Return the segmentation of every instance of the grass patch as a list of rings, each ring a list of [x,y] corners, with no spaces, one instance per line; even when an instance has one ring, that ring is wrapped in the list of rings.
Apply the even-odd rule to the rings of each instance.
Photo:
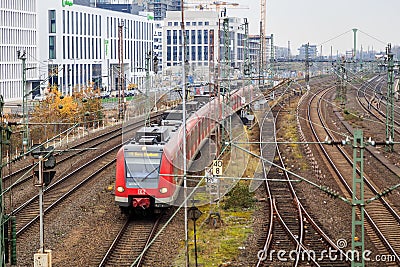
[[[358,115],[357,111],[350,111],[346,109],[344,109],[343,112],[343,116],[346,122],[347,121],[352,123],[361,122],[363,120],[359,114]]]
[[[237,258],[240,252],[240,247],[244,247],[244,242],[253,231],[251,227],[252,221],[252,215],[253,211],[249,210],[233,211],[221,210],[221,218],[223,222],[219,228],[214,228],[205,222],[209,213],[209,206],[204,206],[199,208],[202,210],[203,214],[197,222],[196,232],[197,240],[197,259],[199,266],[218,266],[223,263],[230,262],[234,262]],[[189,220],[189,252],[190,266],[194,266],[195,262],[195,258],[193,231],[193,222]],[[183,250],[179,255],[173,266],[185,266],[185,254]]]
[[[248,187],[251,181],[245,181],[241,180],[224,198],[224,202],[220,203],[221,208],[219,209],[214,205],[211,206],[211,212],[219,211],[221,220],[217,227],[213,226],[209,219],[210,209],[210,205],[205,205],[198,208],[204,213],[197,221],[196,226],[198,266],[219,266],[224,263],[235,262],[240,254],[241,247],[244,247],[246,241],[249,235],[253,233],[252,225],[253,221],[252,216],[254,212],[253,206],[254,202],[254,194],[249,192]],[[235,151],[235,159],[236,164],[229,164],[229,172],[234,176],[238,173],[242,173],[244,177],[253,177],[256,170],[259,165],[259,159],[255,157],[249,157],[248,162],[243,158],[242,154]],[[189,252],[190,266],[195,266],[195,256],[193,230],[193,221],[189,220]],[[181,244],[182,249],[172,266],[185,266],[185,245],[183,240]],[[251,141],[259,141],[259,128],[255,126],[252,130],[247,132]],[[229,150],[223,155],[224,165],[226,167],[232,151]],[[259,144],[253,144],[248,147],[254,153],[259,155]],[[204,194],[200,196],[196,194],[196,199],[200,198],[203,200],[210,198],[208,194]],[[243,174],[243,165],[247,166]]]
[[[287,113],[283,116],[282,123],[280,126],[280,130],[283,134],[282,136],[283,140],[288,141],[295,142],[299,142],[297,124],[296,118],[294,114],[294,108],[293,111],[293,115],[292,112]],[[300,149],[299,144],[293,143],[287,145],[291,148],[291,156],[295,159],[302,159],[303,155]]]
[[[254,204],[255,200],[254,197],[254,193],[249,191],[248,183],[246,182],[239,182],[226,196],[226,197],[223,202],[223,208],[226,210],[232,210],[236,211],[236,210],[252,208]]]

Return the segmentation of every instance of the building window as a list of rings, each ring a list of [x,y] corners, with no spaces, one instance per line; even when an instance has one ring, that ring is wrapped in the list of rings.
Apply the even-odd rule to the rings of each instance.
[[[177,43],[177,30],[173,30],[173,44],[176,45]]]
[[[195,44],[196,40],[196,31],[195,30],[191,30],[191,44]]]
[[[167,44],[170,45],[171,43],[171,30],[167,30]]]
[[[49,10],[49,33],[56,33],[56,14],[55,10]]]
[[[56,37],[54,36],[49,36],[49,59],[56,59],[56,46],[55,48],[56,41]]]
[[[198,46],[198,61],[202,61],[202,46]]]
[[[86,13],[84,13],[84,17],[83,26],[84,24],[83,30],[84,30],[83,34],[86,35],[87,24],[85,23],[87,23],[86,18],[86,16],[87,18]]]
[[[172,26],[172,22],[168,22],[168,26]]]
[[[191,56],[192,54],[191,60],[194,61],[196,60],[196,51],[195,46],[192,46],[191,49]]]
[[[208,30],[204,30],[204,44],[208,44],[209,43],[208,36]]]
[[[74,17],[74,11],[71,11],[71,33],[74,34],[74,24],[75,26]]]
[[[177,54],[178,54],[177,50],[177,46],[174,46],[173,49],[173,61],[177,61],[178,60],[177,57],[178,59]]]
[[[198,36],[197,40],[198,38],[198,44],[202,44],[202,31],[200,30],[197,31]]]
[[[70,13],[68,10],[67,12],[66,19],[67,17],[66,22],[66,33],[69,34],[69,22],[70,24],[69,19]]]
[[[174,26],[179,26],[178,23],[179,22],[174,22]]]
[[[198,26],[203,26],[203,22],[198,22]]]
[[[63,33],[67,32],[66,31],[65,29],[66,27],[66,23],[65,14],[65,10],[62,11],[62,17],[63,21],[62,25],[63,23]]]
[[[83,15],[81,11],[80,16],[80,24],[79,22],[80,26],[79,34],[82,35],[83,33],[82,29],[83,23],[82,24],[83,21]]]
[[[203,24],[206,26],[210,25],[209,24],[209,22],[207,21]]]

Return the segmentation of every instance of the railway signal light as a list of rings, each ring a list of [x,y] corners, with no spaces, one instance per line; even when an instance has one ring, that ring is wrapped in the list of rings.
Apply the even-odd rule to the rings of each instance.
[[[43,174],[43,183],[46,187],[47,186],[50,184],[56,173],[56,171],[52,170],[50,171],[44,171]]]
[[[32,146],[31,156],[32,156],[36,159],[42,160],[44,164],[41,164],[42,168],[39,168],[39,170],[34,171],[34,175],[37,179],[35,183],[36,186],[46,186],[52,182],[50,181],[54,178],[56,171],[52,170],[48,171],[49,169],[53,169],[54,168],[56,164],[56,160],[54,154],[53,156],[54,147],[52,146],[47,147],[49,148],[45,148],[40,144],[36,144]],[[40,172],[42,172],[42,176],[40,176]]]

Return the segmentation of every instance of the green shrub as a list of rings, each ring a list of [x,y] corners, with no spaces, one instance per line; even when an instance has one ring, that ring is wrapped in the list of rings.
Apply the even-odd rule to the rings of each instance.
[[[247,184],[243,182],[239,182],[225,197],[223,207],[225,210],[230,209],[237,210],[235,209],[251,208],[253,205],[255,201],[253,192],[249,192]]]

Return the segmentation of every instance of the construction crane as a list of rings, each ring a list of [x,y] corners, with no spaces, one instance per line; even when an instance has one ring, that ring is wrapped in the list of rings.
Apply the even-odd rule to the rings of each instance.
[[[238,9],[236,8],[240,5],[237,3],[222,1],[198,1],[192,2],[188,1],[190,2],[185,3],[185,6],[192,7],[199,10],[215,10],[220,16],[220,12],[221,6]],[[248,7],[242,7],[239,9],[248,9]]]

